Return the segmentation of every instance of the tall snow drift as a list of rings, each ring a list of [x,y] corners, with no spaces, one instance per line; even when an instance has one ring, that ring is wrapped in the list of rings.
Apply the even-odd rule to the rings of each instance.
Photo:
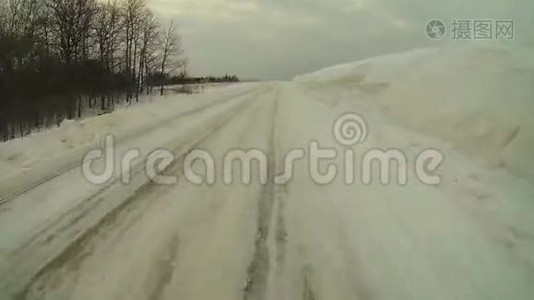
[[[505,167],[530,181],[534,181],[534,159],[529,158],[534,149],[534,119],[530,116],[534,111],[534,68],[525,66],[530,57],[522,57],[516,52],[502,48],[494,48],[470,46],[451,48],[439,48],[420,49],[404,53],[382,56],[332,67],[295,78],[297,82],[333,87],[356,89],[367,93],[372,92],[372,98],[380,104],[385,113],[406,125],[449,142],[470,156],[481,159],[494,166]]]

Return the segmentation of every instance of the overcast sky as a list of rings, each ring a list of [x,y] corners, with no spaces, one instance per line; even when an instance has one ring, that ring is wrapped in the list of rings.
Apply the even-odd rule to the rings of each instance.
[[[344,62],[358,60],[366,57],[427,46],[435,46],[445,43],[460,43],[450,39],[450,27],[445,38],[440,41],[429,40],[425,34],[426,23],[432,19],[441,19],[449,28],[453,19],[513,19],[515,23],[515,40],[506,42],[513,46],[534,47],[534,0],[441,0],[265,0],[148,0],[149,5],[159,17],[166,20],[175,19],[183,40],[183,46],[189,59],[189,70],[196,75],[207,75],[236,74],[242,78],[273,79],[290,79],[296,75]]]

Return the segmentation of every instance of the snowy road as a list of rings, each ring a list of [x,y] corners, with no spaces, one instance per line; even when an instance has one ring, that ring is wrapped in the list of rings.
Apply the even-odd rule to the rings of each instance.
[[[532,216],[534,189],[531,184],[500,169],[491,168],[465,156],[449,144],[398,124],[386,116],[372,100],[376,88],[349,93],[345,90],[292,82],[274,82],[240,86],[217,92],[224,96],[199,99],[197,103],[187,103],[158,120],[118,139],[117,156],[136,147],[144,156],[158,148],[166,148],[181,158],[195,148],[209,151],[219,165],[227,151],[234,149],[262,149],[269,159],[269,175],[281,173],[285,154],[295,148],[308,149],[312,140],[343,153],[344,149],[333,137],[332,125],[342,113],[355,112],[366,118],[370,134],[365,144],[353,146],[360,155],[367,149],[400,149],[412,163],[419,152],[430,148],[441,149],[446,158],[440,170],[442,182],[431,187],[418,181],[410,164],[408,185],[355,182],[349,185],[339,178],[326,185],[314,184],[305,161],[296,163],[292,179],[286,184],[260,183],[257,177],[249,185],[238,182],[224,184],[219,173],[214,185],[194,185],[180,175],[176,185],[156,185],[135,165],[132,182],[125,186],[117,179],[105,185],[94,185],[85,180],[80,170],[81,150],[42,164],[41,170],[23,177],[2,177],[0,215],[0,299],[290,299],[534,299],[534,220]],[[178,160],[165,171],[170,174],[181,174]],[[342,156],[333,161],[343,167]],[[19,185],[11,189],[8,183],[17,181]]]

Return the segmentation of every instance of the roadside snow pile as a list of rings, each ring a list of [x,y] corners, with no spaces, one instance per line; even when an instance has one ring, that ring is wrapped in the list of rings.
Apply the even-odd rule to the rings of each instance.
[[[380,104],[385,113],[403,124],[447,141],[470,156],[484,160],[494,166],[504,167],[525,178],[534,181],[534,161],[529,157],[534,147],[534,119],[529,116],[534,110],[534,68],[523,65],[533,57],[519,57],[516,52],[500,48],[464,46],[455,48],[432,48],[372,58],[357,62],[337,66],[309,74],[299,76],[294,80],[306,84],[342,88],[353,88],[368,95]]]

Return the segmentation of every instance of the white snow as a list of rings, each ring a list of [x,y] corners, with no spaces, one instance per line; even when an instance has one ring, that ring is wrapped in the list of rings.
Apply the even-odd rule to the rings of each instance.
[[[66,122],[61,127],[0,145],[0,165],[6,172],[0,176],[0,196],[13,196],[0,206],[0,298],[12,292],[25,299],[258,299],[458,299],[531,300],[534,295],[534,189],[529,152],[532,147],[534,123],[530,121],[532,68],[513,65],[520,60],[508,50],[467,46],[443,49],[424,49],[367,59],[296,77],[294,82],[274,82],[238,85],[214,90],[198,96],[177,96],[124,109],[105,116]],[[340,153],[352,148],[358,159],[368,149],[399,149],[413,163],[415,156],[426,148],[439,149],[447,157],[440,169],[441,184],[429,187],[418,180],[410,163],[408,185],[362,184],[358,173],[354,184],[344,183],[342,154],[332,161],[339,167],[336,181],[323,186],[312,181],[306,158],[296,162],[292,180],[284,185],[261,185],[256,178],[251,184],[223,184],[223,170],[218,169],[214,185],[195,185],[180,175],[177,186],[152,185],[142,170],[143,160],[135,161],[132,183],[124,186],[119,181],[97,187],[84,179],[78,167],[64,172],[64,168],[79,163],[84,152],[98,144],[108,132],[118,137],[117,156],[134,147],[144,155],[157,148],[172,149],[178,157],[195,148],[211,152],[219,169],[228,150],[259,148],[276,158],[271,166],[278,175],[285,154],[296,148],[308,150],[311,140]],[[345,112],[358,112],[369,124],[369,138],[363,143],[350,148],[337,144],[332,134],[332,123]],[[201,173],[204,165],[197,160],[193,169]],[[181,174],[179,165],[167,172]],[[355,171],[361,171],[361,161],[356,160]]]
[[[90,150],[98,146],[106,135],[111,133],[118,140],[126,140],[141,136],[150,131],[167,124],[180,116],[217,103],[225,99],[231,99],[251,91],[256,87],[255,82],[237,85],[217,86],[209,88],[204,94],[185,95],[175,94],[158,98],[153,102],[146,102],[119,109],[112,113],[80,120],[65,120],[59,127],[34,133],[30,135],[0,144],[0,202],[6,198],[12,197],[13,192],[19,192],[22,188],[36,184],[50,176],[70,168],[79,164],[83,155]]]
[[[534,66],[528,64],[533,61],[532,53],[522,57],[516,52],[505,48],[478,47],[470,45],[458,47],[420,49],[408,52],[372,58],[357,62],[340,65],[297,77],[295,80],[310,86],[325,86],[376,94],[373,99],[381,105],[385,113],[401,122],[400,123],[450,142],[456,147],[475,158],[483,160],[494,166],[504,167],[534,182],[534,161],[529,157],[534,146],[534,119],[530,116],[534,109],[534,102],[532,98],[534,94]]]

